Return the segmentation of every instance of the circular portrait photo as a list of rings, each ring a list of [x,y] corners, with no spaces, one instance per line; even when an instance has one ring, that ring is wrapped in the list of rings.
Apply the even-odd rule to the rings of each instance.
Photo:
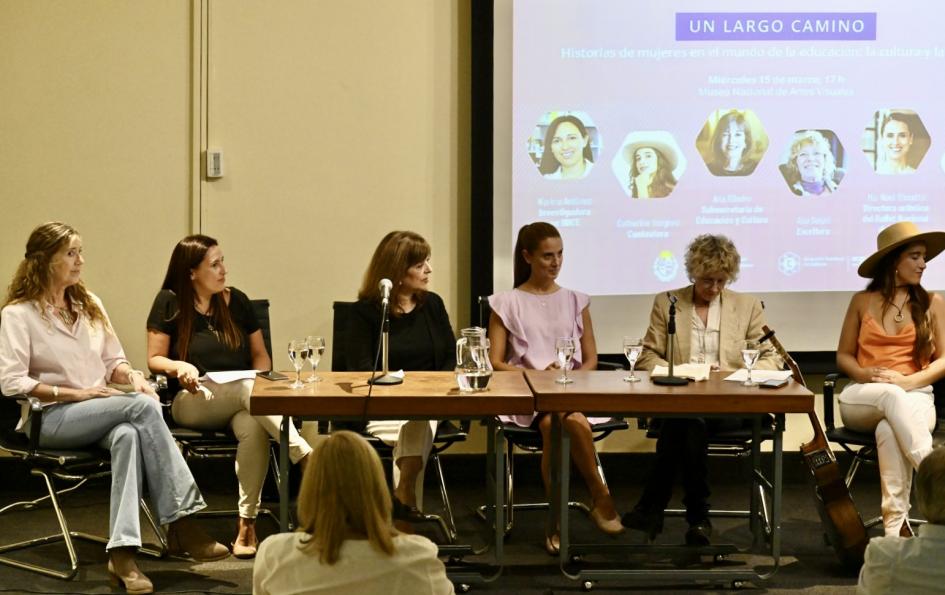
[[[769,140],[762,124],[753,111],[736,109],[718,109],[709,115],[696,140],[696,147],[708,169],[714,176],[747,176],[753,172],[769,147]]]
[[[686,159],[672,135],[666,131],[637,131],[628,134],[612,162],[612,170],[624,191],[634,199],[663,198],[671,194],[686,168]]]
[[[528,141],[528,151],[539,172],[545,179],[556,180],[572,180],[585,178],[591,171],[599,156],[602,144],[598,131],[589,115],[581,111],[560,112],[550,111],[544,114],[536,125]]]
[[[834,131],[806,129],[796,131],[785,150],[779,168],[788,186],[795,195],[802,196],[818,196],[835,192],[843,178],[845,171],[845,152],[841,142]]]
[[[877,111],[865,128],[862,142],[863,150],[875,172],[884,175],[897,175],[914,173],[923,159],[931,144],[930,136],[921,119],[915,111],[904,109],[886,109]]]

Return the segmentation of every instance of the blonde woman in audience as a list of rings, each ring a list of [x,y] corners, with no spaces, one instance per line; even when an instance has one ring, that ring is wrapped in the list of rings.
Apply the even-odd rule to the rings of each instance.
[[[945,447],[938,447],[922,461],[918,469],[915,482],[918,509],[928,522],[918,528],[918,536],[912,539],[895,536],[885,536],[872,539],[866,550],[865,561],[860,573],[857,592],[864,594],[907,593],[912,595],[941,593],[945,584],[945,567],[941,563],[945,558]]]
[[[400,533],[392,526],[390,497],[379,457],[365,439],[350,431],[336,431],[314,448],[312,464],[307,466],[300,490],[298,505],[299,528],[298,532],[275,534],[262,542],[255,561],[253,581],[255,595],[309,595],[327,593],[348,593],[388,595],[453,594],[455,589],[446,576],[444,565],[437,558],[437,547],[425,537]]]

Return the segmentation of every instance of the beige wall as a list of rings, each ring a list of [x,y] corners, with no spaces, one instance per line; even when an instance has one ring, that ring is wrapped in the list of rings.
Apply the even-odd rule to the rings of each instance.
[[[441,0],[321,2],[300,1],[275,3],[214,1],[210,5],[207,145],[224,149],[227,172],[223,179],[204,182],[201,187],[203,231],[220,239],[230,270],[230,282],[252,295],[271,298],[275,367],[289,368],[284,346],[290,338],[317,332],[331,339],[332,301],[354,299],[363,272],[378,240],[391,229],[413,229],[428,238],[434,250],[433,289],[443,296],[451,314],[466,310],[469,212],[468,185],[468,16],[453,3]]]
[[[144,365],[144,320],[174,241],[189,230],[191,10],[186,0],[156,2],[0,0],[0,206],[0,277],[4,290],[23,254],[26,238],[33,227],[46,220],[63,220],[75,226],[83,234],[86,263],[84,278],[89,287],[101,296],[130,356],[139,367]]]

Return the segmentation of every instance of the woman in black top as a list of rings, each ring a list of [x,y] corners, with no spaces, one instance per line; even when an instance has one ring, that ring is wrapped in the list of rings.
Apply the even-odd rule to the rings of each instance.
[[[379,285],[382,278],[393,282],[390,303],[389,368],[395,370],[437,371],[455,369],[455,338],[442,298],[427,289],[432,270],[430,263],[431,248],[421,235],[407,231],[395,231],[386,235],[377,246],[363,280],[346,332],[346,359],[349,370],[373,370],[381,326],[381,297]],[[411,508],[422,505],[422,472],[431,449],[436,423],[429,421],[369,422],[368,432],[386,441],[397,441],[394,449],[395,469],[395,498]]]
[[[230,426],[239,441],[236,460],[236,471],[239,487],[239,530],[232,547],[236,557],[253,557],[258,543],[254,526],[269,459],[269,437],[279,439],[281,416],[250,416],[249,399],[253,384],[251,379],[221,384],[199,379],[209,371],[248,370],[270,370],[271,362],[251,302],[244,293],[235,288],[226,286],[226,269],[223,254],[215,239],[202,235],[192,235],[181,240],[174,249],[161,290],[156,297],[148,318],[148,365],[151,370],[177,379],[181,387],[172,404],[172,416],[182,426],[199,429],[217,429]],[[293,462],[303,461],[312,449],[290,423],[290,457]]]

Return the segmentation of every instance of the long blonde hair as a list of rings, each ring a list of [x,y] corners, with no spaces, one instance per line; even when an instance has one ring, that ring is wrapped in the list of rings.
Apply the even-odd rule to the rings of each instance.
[[[52,271],[53,261],[57,253],[70,243],[79,234],[74,228],[67,224],[59,222],[47,222],[35,228],[31,233],[27,241],[24,258],[20,263],[9,286],[3,306],[25,302],[35,302],[42,317],[46,319],[46,313],[43,303],[48,301],[53,275]],[[111,330],[104,313],[81,280],[65,289],[65,300],[70,307],[77,307],[88,319],[90,324],[99,323],[105,330]]]
[[[365,439],[350,431],[338,431],[333,433],[315,447],[301,484],[298,502],[299,531],[309,534],[309,539],[303,539],[302,550],[318,555],[322,563],[330,565],[338,561],[341,547],[347,537],[366,538],[374,548],[388,555],[394,554],[393,537],[396,533],[391,523],[391,500],[385,480],[384,472],[378,455]]]

